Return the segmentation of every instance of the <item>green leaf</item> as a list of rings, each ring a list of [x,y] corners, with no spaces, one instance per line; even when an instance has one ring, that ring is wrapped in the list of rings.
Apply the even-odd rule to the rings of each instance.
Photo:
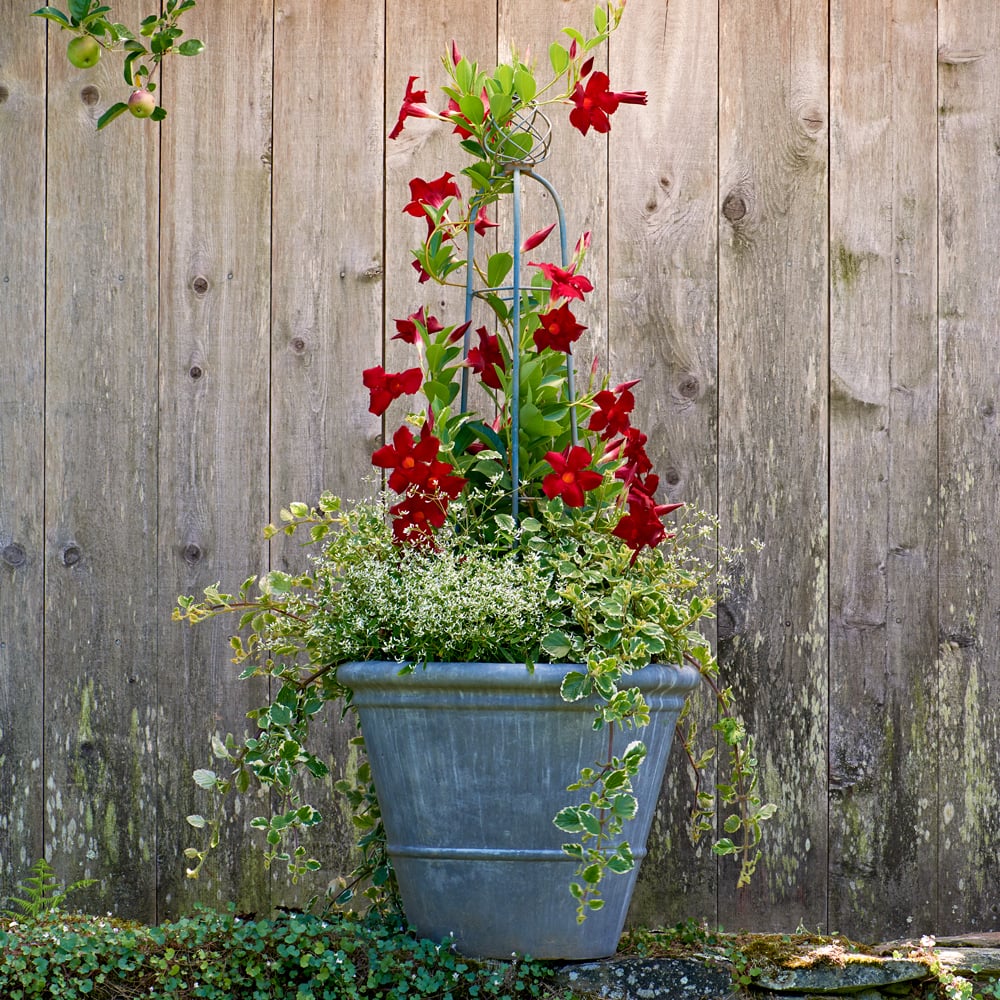
[[[608,17],[607,12],[603,6],[599,5],[594,8],[593,20],[595,27],[598,33],[603,34],[606,30],[608,26]]]
[[[476,89],[475,85],[476,81],[476,71],[475,66],[463,57],[459,62],[455,69],[455,79],[461,89],[466,92],[470,92]]]
[[[268,715],[273,725],[281,727],[286,726],[292,721],[292,712],[284,706],[276,704],[271,706]]]
[[[537,89],[536,83],[531,73],[525,69],[520,68],[514,72],[514,85],[518,96],[523,104],[530,103],[534,99]]]
[[[557,42],[553,42],[550,46],[549,51],[550,62],[554,71],[557,76],[565,72],[569,64],[569,54],[566,48]]]
[[[143,51],[131,51],[126,55],[123,65],[123,76],[126,83],[130,86],[135,86],[135,77],[133,73],[133,66],[135,62],[142,54]]]
[[[56,8],[50,6],[46,6],[32,12],[31,16],[38,16],[53,21],[63,27],[67,28],[71,28],[71,23],[68,17],[61,11]]]
[[[514,69],[508,64],[503,64],[498,66],[494,74],[494,78],[499,85],[502,92],[506,94],[511,94],[514,88]],[[491,109],[495,104],[491,98]]]
[[[637,802],[634,796],[625,794],[616,795],[612,803],[612,810],[615,816],[624,820],[630,820],[635,817],[637,810]]]
[[[560,693],[563,699],[568,702],[574,702],[590,695],[593,690],[592,680],[587,674],[576,671],[570,671],[563,679],[560,688]]]
[[[97,124],[97,129],[101,130],[127,110],[127,104],[123,102],[118,102],[107,109],[100,117]]]
[[[207,769],[199,768],[194,771],[192,776],[196,784],[203,789],[211,789],[216,785],[217,776],[214,771]]]
[[[196,814],[185,816],[187,823],[196,829],[202,829],[207,826],[207,822],[203,816]]]
[[[509,118],[512,107],[512,101],[509,95],[504,93],[497,93],[490,98],[490,103],[491,117],[498,123],[502,124]]]
[[[582,820],[582,811],[577,807],[566,807],[557,814],[553,821],[555,826],[562,831],[566,833],[576,833],[583,832],[584,828]]]
[[[608,860],[608,868],[615,874],[625,874],[634,868],[634,859],[630,859],[617,857],[614,857]]]
[[[459,104],[461,112],[470,123],[474,125],[481,125],[485,117],[485,109],[482,100],[478,97],[472,94],[466,94],[460,99]]]
[[[506,252],[499,252],[490,256],[487,263],[487,279],[489,287],[494,288],[500,287],[512,269],[513,263],[513,256]]]
[[[195,56],[204,51],[205,46],[203,42],[197,39],[189,39],[184,42],[177,48],[177,52],[181,55],[186,56]]]

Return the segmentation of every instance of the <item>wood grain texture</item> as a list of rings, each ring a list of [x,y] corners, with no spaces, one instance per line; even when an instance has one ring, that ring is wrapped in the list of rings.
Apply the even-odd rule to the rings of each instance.
[[[243,733],[249,725],[244,714],[266,698],[266,686],[239,681],[225,638],[236,622],[221,622],[195,630],[168,620],[177,594],[192,594],[219,580],[234,586],[269,567],[262,529],[269,515],[269,369],[270,359],[272,0],[231,1],[198,6],[185,30],[212,43],[203,56],[172,66],[163,88],[171,113],[163,129],[161,267],[159,581],[157,621],[161,641],[156,696],[158,721],[158,896],[160,918],[187,910],[196,900],[218,906],[232,899],[241,910],[268,905],[267,877],[257,852],[248,850],[250,817],[267,809],[263,803],[227,804],[222,843],[197,883],[185,878],[184,847],[203,844],[184,816],[211,810],[210,796],[194,787],[192,770],[212,765],[208,734]]]
[[[940,4],[938,36],[942,52],[938,81],[940,200],[938,208],[939,242],[940,416],[939,439],[940,515],[939,621],[940,625],[940,922],[944,929],[994,927],[1000,907],[1000,860],[996,848],[1000,830],[1000,717],[995,709],[1000,692],[1000,631],[997,526],[1000,521],[1000,443],[996,413],[998,402],[996,348],[1000,314],[996,292],[1000,278],[1000,247],[994,211],[1000,129],[1000,9],[984,0],[962,4],[950,1]],[[980,52],[981,58],[959,59],[953,53]]]
[[[11,26],[0,33],[0,188],[4,202],[0,215],[0,899],[4,898],[43,851],[43,682],[44,492],[44,406],[45,298],[45,187],[37,170],[45,155],[45,29],[41,20],[29,21],[14,0],[0,1],[0,24]]]
[[[384,133],[382,126],[384,5],[312,0],[306,3],[283,3],[276,7],[274,90],[271,367],[271,520],[277,523],[281,508],[292,501],[314,502],[325,489],[351,500],[370,494],[373,474],[370,458],[381,424],[368,410],[368,393],[361,381],[361,370],[379,359],[383,312],[382,248]],[[312,849],[323,862],[326,879],[349,873],[356,834],[343,798],[331,790],[350,758],[347,742],[354,730],[340,723],[339,705],[328,711],[332,775],[319,799],[310,799],[325,817]],[[301,539],[279,535],[271,544],[272,567],[300,573],[308,567]],[[275,893],[290,902],[287,878],[274,866]],[[354,59],[328,58],[331,37]],[[304,899],[315,892],[315,885],[304,885]],[[297,71],[300,66],[313,67],[307,77]]]
[[[378,433],[378,419],[367,412],[368,396],[359,376],[367,358],[378,359],[383,316],[382,220],[383,216],[383,5],[314,1],[279,4],[276,9],[273,180],[272,355],[272,519],[289,500],[313,500],[325,489],[356,498],[369,492],[363,479],[371,475],[370,452]],[[285,569],[300,546],[295,541],[274,551],[277,565]],[[338,47],[353,54],[352,60],[329,58],[329,38],[338,38]],[[312,67],[306,76],[298,71],[301,66]]]
[[[827,4],[800,0],[761,5],[724,0],[720,7],[719,61],[727,69],[720,83],[719,410],[719,508],[724,542],[745,545],[756,536],[765,546],[761,555],[748,557],[748,581],[742,598],[752,610],[722,649],[725,679],[732,682],[750,728],[758,734],[764,796],[779,807],[782,819],[770,828],[766,855],[753,885],[736,896],[725,871],[720,880],[720,919],[725,926],[767,926],[778,930],[820,925],[826,917],[827,591],[827,324]]]
[[[46,715],[44,749],[46,855],[64,880],[93,877],[101,882],[74,900],[83,907],[145,919],[155,918],[155,837],[156,563],[157,183],[158,133],[130,119],[100,134],[95,125],[101,110],[121,98],[120,64],[106,57],[90,72],[72,69],[60,39],[49,48],[48,120],[45,432],[45,519],[46,523],[45,642]],[[137,22],[139,3],[126,2],[119,8],[123,17]]]
[[[936,156],[935,139],[936,21],[934,0],[905,0],[864,10],[838,0],[831,8],[831,285],[830,804],[830,927],[850,925],[869,937],[902,936],[934,923],[937,912],[937,768],[936,557],[937,491]]]
[[[611,45],[612,90],[647,90],[647,107],[621,107],[612,122],[609,159],[610,352],[612,384],[641,377],[634,423],[649,436],[648,451],[661,481],[661,503],[676,499],[712,512],[716,506],[717,364],[717,115],[717,10],[696,0],[664,4],[652,0],[633,0]],[[718,865],[705,842],[693,846],[685,832],[693,796],[690,771],[679,747],[673,753],[647,856],[639,877],[631,919],[640,923],[669,925],[693,916],[716,922]],[[703,696],[698,728],[709,734],[715,719],[714,700]],[[703,776],[706,783],[714,781],[714,767]]]

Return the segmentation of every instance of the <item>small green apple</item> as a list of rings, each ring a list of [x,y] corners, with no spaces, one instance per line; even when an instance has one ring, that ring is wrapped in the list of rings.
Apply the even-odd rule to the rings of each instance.
[[[68,45],[67,56],[71,64],[78,68],[85,69],[96,65],[100,57],[101,47],[98,41],[91,35],[81,35],[72,39]]]
[[[132,115],[138,118],[147,118],[151,116],[156,107],[156,101],[152,93],[144,88],[140,88],[133,91],[128,101],[128,108]]]

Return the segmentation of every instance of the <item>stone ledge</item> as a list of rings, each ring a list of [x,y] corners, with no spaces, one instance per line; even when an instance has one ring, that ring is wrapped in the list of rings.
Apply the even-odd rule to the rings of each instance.
[[[935,958],[956,975],[980,979],[1000,975],[1000,947],[976,947],[969,936],[961,938],[890,943],[898,954],[918,950],[922,953],[908,958],[884,957],[868,954],[846,954],[835,945],[826,956],[823,948],[814,949],[807,959],[801,955],[790,960],[791,967],[772,969],[756,977],[742,995],[764,1000],[818,1000],[834,997],[848,997],[852,1000],[897,1000],[901,997],[922,995],[921,984],[934,979],[929,963]],[[593,1000],[729,1000],[741,992],[730,969],[720,962],[707,963],[699,958],[659,958],[617,957],[601,961],[562,964],[553,968],[556,987]],[[984,945],[997,945],[996,935],[981,935]]]
[[[708,966],[694,959],[648,958],[613,958],[608,960],[562,965],[555,970],[558,986],[606,1000],[656,1000],[662,996],[678,1000],[715,1000],[734,993],[732,977],[727,970]]]

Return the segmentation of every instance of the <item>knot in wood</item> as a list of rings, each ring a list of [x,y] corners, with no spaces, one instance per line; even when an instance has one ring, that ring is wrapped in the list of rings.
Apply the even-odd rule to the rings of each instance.
[[[61,558],[64,565],[70,567],[76,565],[81,560],[81,550],[76,544],[70,544],[63,549]]]
[[[801,112],[800,119],[802,125],[806,132],[812,135],[816,135],[822,131],[825,125],[825,115],[822,109],[815,107],[808,107]]]
[[[190,565],[195,564],[201,560],[203,554],[201,548],[195,543],[189,543],[184,547],[183,554],[184,561]]]
[[[670,466],[663,470],[663,477],[664,481],[668,486],[675,487],[681,482],[681,475],[679,471],[676,467]]]
[[[742,220],[747,215],[747,205],[741,193],[737,192],[730,192],[723,201],[722,212],[725,218],[732,223]]]
[[[194,380],[199,380],[203,375],[203,369],[197,365],[193,365],[189,370],[189,376]]]
[[[88,106],[93,106],[100,100],[100,94],[98,88],[92,85],[87,85],[81,89],[80,95],[83,103]]]
[[[301,337],[296,337],[291,340],[290,346],[293,352],[300,355],[304,353],[307,345],[305,339]]]
[[[700,383],[697,377],[690,373],[682,379],[678,386],[678,392],[684,398],[689,399],[693,399],[698,396],[700,388]]]
[[[26,561],[26,554],[23,548],[17,543],[11,543],[4,547],[0,553],[0,557],[8,565],[15,568],[22,566]]]
[[[0,104],[4,103],[8,99],[9,95],[9,90],[5,85],[0,85]]]
[[[202,275],[197,275],[192,282],[192,289],[198,294],[204,294],[209,289],[209,283],[206,277]]]

